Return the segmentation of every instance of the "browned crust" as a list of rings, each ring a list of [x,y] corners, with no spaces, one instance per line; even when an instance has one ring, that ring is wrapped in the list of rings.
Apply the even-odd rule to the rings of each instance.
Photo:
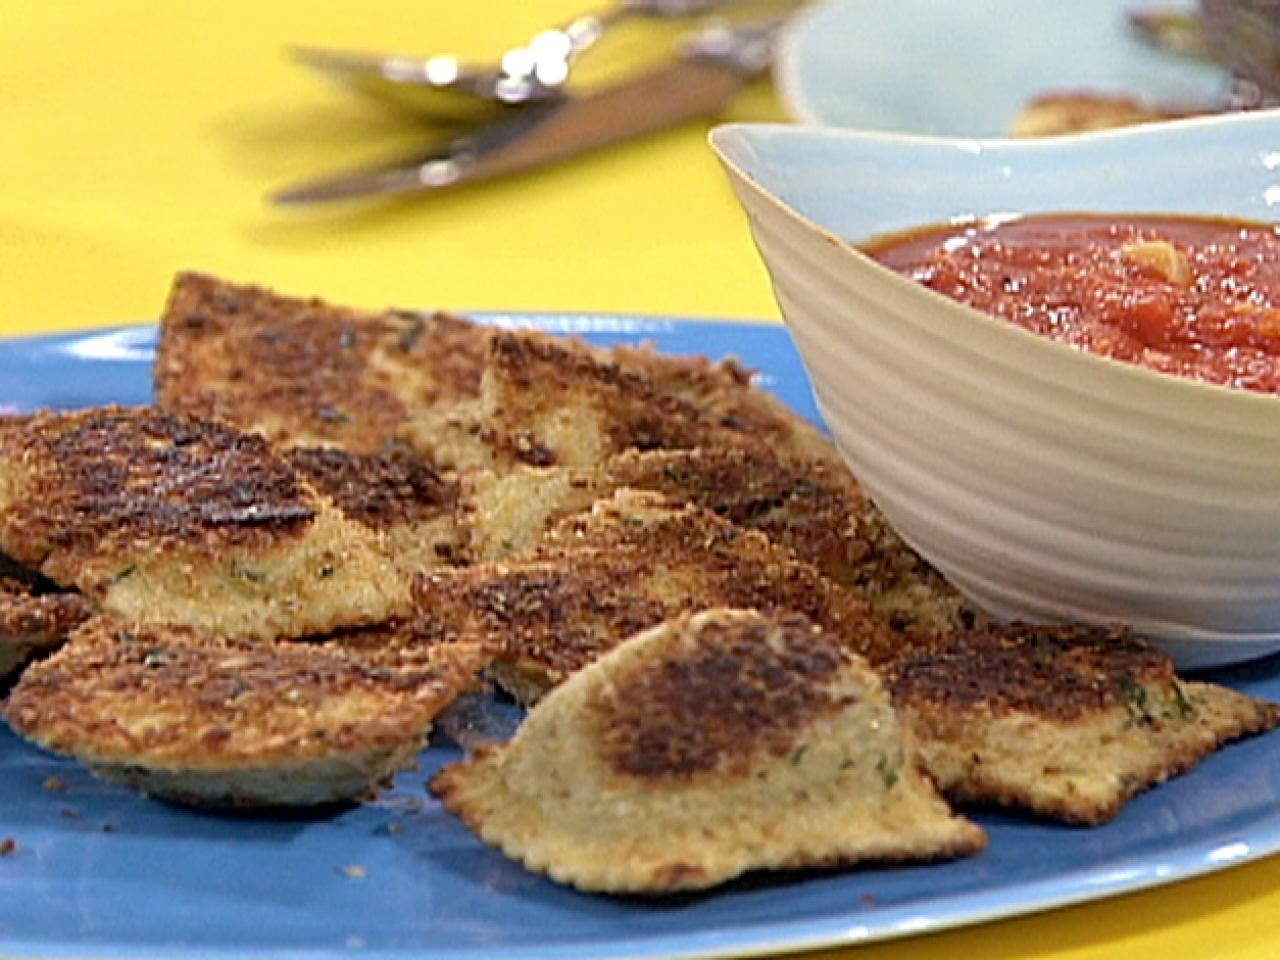
[[[91,616],[94,611],[92,603],[79,593],[63,592],[37,594],[26,584],[12,579],[0,579],[0,637],[34,643],[43,646],[64,636]]]
[[[284,458],[321,492],[332,499],[345,516],[375,530],[383,530],[395,525],[437,518],[451,513],[457,505],[458,487],[456,478],[445,477],[423,459],[408,451],[390,450],[367,454],[353,454],[334,447],[296,447],[285,451]]]
[[[216,770],[244,766],[287,765],[326,756],[391,749],[423,731],[431,718],[469,684],[489,654],[470,644],[437,649],[396,638],[395,626],[363,631],[322,643],[240,641],[208,636],[183,628],[135,624],[99,616],[79,628],[61,650],[29,668],[9,696],[4,715],[16,732],[48,748],[93,763],[126,763],[158,769]]]
[[[820,459],[779,456],[762,447],[723,446],[687,451],[628,452],[605,463],[600,470],[612,486],[657,490],[670,497],[705,508],[736,524],[758,530],[838,582],[847,583],[868,561],[875,546],[860,531],[858,517],[872,509],[849,470]]]
[[[756,384],[757,374],[732,357],[714,361],[702,356],[672,356],[661,354],[647,344],[640,347],[618,346],[611,351],[611,358],[623,369],[646,377],[661,391],[685,401],[701,411],[720,426],[738,435],[745,441],[766,445],[773,450],[820,461],[829,469],[847,469],[832,444],[814,427]]]
[[[427,574],[415,581],[415,598],[422,614],[423,629],[440,642],[484,641],[500,643],[503,653],[496,668],[513,667],[530,685],[523,691],[531,701],[628,635],[692,607],[692,599],[650,596],[643,586],[658,574],[658,564],[634,552],[615,554],[582,552],[575,559],[582,565],[576,570],[567,563],[551,562],[514,566],[503,564]],[[630,582],[636,589],[623,593],[621,584]],[[522,692],[505,683],[514,695]]]
[[[0,546],[14,558],[59,580],[48,568],[51,556],[60,569],[108,549],[105,544],[147,541],[213,553],[228,545],[257,545],[299,535],[317,515],[312,492],[299,482],[297,474],[259,439],[220,424],[198,421],[151,408],[108,407],[75,413],[38,413],[0,436],[0,461],[8,471],[28,474],[28,483],[0,518]]]
[[[206,418],[225,420],[283,442],[332,442],[356,452],[373,452],[390,439],[411,410],[450,406],[478,395],[488,333],[463,319],[442,313],[426,314],[409,311],[366,312],[335,306],[315,298],[285,297],[258,287],[238,285],[195,273],[178,274],[160,325],[155,371],[157,402],[163,407]]]
[[[558,467],[518,471],[505,475],[482,474],[465,477],[459,515],[468,539],[466,556],[472,562],[497,559],[531,544],[547,527],[625,488],[657,491],[675,503],[696,505],[740,526],[758,530],[869,603],[897,628],[912,634],[930,635],[971,624],[977,616],[963,599],[926,561],[904,544],[865,495],[846,466],[820,458],[775,453],[769,447],[742,442],[684,450],[625,451],[594,467]]]
[[[1170,685],[1177,680],[1169,656],[1121,628],[1101,629],[1080,627],[1015,624],[954,632],[932,643],[909,645],[890,662],[886,677],[895,698],[923,709],[945,711],[982,711],[988,714],[1030,713],[1047,719],[1070,721],[1094,712],[1120,707],[1142,720],[1144,690],[1154,684]]]
[[[88,599],[77,593],[64,592],[36,593],[28,583],[0,577],[0,679],[8,676],[33,656],[58,646],[71,631],[94,614],[94,606]]]
[[[1181,681],[1166,654],[1123,630],[1015,624],[958,632],[927,645],[909,647],[882,668],[895,704],[923,744],[927,768],[947,797],[954,802],[1012,807],[1073,824],[1096,825],[1111,819],[1132,796],[1190,769],[1223,744],[1280,726],[1280,707],[1212,684]]]
[[[742,529],[698,507],[667,505],[659,495],[624,491],[596,505],[591,514],[566,519],[539,546],[500,563],[423,576],[415,582],[415,599],[426,623],[443,639],[487,639],[503,642],[502,665],[521,673],[524,690],[546,690],[632,634],[676,615],[719,606],[800,613],[873,661],[883,661],[895,652],[900,641],[864,604],[759,532]]]
[[[748,760],[763,753],[784,757],[793,750],[802,731],[814,718],[841,709],[847,701],[829,692],[830,682],[852,657],[846,646],[801,617],[783,615],[775,621],[754,617],[725,618],[700,625],[697,645],[682,656],[665,661],[657,671],[645,665],[618,673],[609,684],[596,688],[586,704],[595,724],[603,762],[617,773],[650,781],[687,778],[715,770],[744,769]]]
[[[825,866],[865,861],[923,860],[975,852],[985,844],[981,830],[950,812],[919,768],[912,740],[899,726],[879,679],[838,638],[825,638],[802,618],[784,613],[771,616],[748,610],[714,609],[671,620],[631,637],[537,704],[510,743],[481,749],[464,761],[444,767],[429,786],[482,839],[530,868],[588,891],[647,893],[709,887],[751,870]]]
[[[582,549],[632,552],[649,558],[658,572],[665,573],[684,564],[707,579],[688,581],[693,609],[715,606],[772,612],[787,611],[803,615],[818,626],[844,638],[851,648],[875,664],[895,656],[902,640],[886,627],[864,601],[842,590],[784,546],[775,543],[758,531],[743,529],[695,505],[670,505],[648,493],[624,490],[597,505],[590,513],[567,519],[550,531],[543,543],[530,550],[531,559],[571,559]],[[700,582],[708,586],[716,602],[708,603],[696,590]],[[619,582],[615,590],[626,590],[625,582]]]
[[[577,341],[559,339],[527,331],[503,332],[496,334],[492,342],[486,385],[485,439],[499,460],[536,466],[596,462],[594,451],[586,460],[580,452],[556,447],[539,428],[540,419],[585,404],[600,423],[605,455],[632,449],[688,448],[712,441],[724,430],[695,406],[662,390],[644,376],[629,372]]]

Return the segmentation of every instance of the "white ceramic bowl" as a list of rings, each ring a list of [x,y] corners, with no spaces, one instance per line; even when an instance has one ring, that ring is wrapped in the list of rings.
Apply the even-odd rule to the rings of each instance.
[[[820,410],[847,461],[899,532],[977,604],[1006,619],[1124,622],[1162,643],[1184,668],[1224,664],[1280,651],[1280,398],[1194,382],[1080,352],[962,306],[876,264],[848,242],[909,227],[1004,212],[1091,211],[1218,214],[1270,221],[1280,200],[1280,115],[1268,113],[1179,122],[1083,136],[1019,142],[960,140],[776,125],[730,125],[711,134],[770,273],[781,309],[808,370]]]

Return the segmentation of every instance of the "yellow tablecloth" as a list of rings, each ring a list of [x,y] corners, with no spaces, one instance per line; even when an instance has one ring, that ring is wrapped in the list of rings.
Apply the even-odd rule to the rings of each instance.
[[[448,0],[275,0],[204,0],[200,4],[54,0],[11,0],[3,5],[0,47],[0,333],[17,334],[151,320],[158,313],[174,270],[198,268],[351,304],[604,311],[774,319],[777,310],[739,212],[697,125],[525,178],[411,202],[301,212],[272,209],[262,195],[288,181],[413,146],[424,134],[323,85],[287,61],[287,43],[482,54],[581,9],[571,0],[495,0],[480,5]],[[987,960],[1130,960],[1135,957],[1272,959],[1280,953],[1280,857],[1171,887],[1035,916],[840,951],[830,956],[916,960],[971,957]],[[767,85],[759,85],[732,108],[734,119],[782,119]],[[642,57],[666,42],[673,30],[635,29],[616,44],[619,57]]]

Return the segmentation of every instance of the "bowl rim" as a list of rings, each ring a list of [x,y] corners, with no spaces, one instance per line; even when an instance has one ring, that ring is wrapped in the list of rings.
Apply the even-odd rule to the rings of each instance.
[[[1034,332],[936,292],[879,263],[857,245],[861,241],[874,239],[877,234],[855,240],[839,236],[791,205],[746,171],[734,153],[733,140],[746,144],[762,135],[792,140],[815,139],[856,145],[866,143],[934,151],[961,151],[974,154],[1039,154],[1087,150],[1093,144],[1146,139],[1161,142],[1220,127],[1274,126],[1280,134],[1280,108],[1187,118],[1044,138],[979,138],[782,123],[733,122],[714,126],[707,135],[709,145],[729,174],[786,218],[840,250],[862,269],[873,273],[911,299],[951,312],[957,319],[982,326],[989,334],[1020,344],[1023,350],[1053,350],[1061,363],[1086,363],[1101,377],[1114,377],[1137,388],[1180,394],[1189,401],[1232,406],[1251,417],[1280,419],[1280,395],[1196,379],[1087,351]],[[1075,362],[1063,359],[1068,355],[1078,358]],[[1280,135],[1275,151],[1280,156]]]

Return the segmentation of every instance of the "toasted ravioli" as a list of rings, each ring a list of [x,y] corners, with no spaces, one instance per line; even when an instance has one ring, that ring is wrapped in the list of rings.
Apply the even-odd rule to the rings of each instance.
[[[646,377],[662,392],[676,396],[708,415],[721,426],[733,432],[763,443],[780,452],[823,461],[829,469],[845,469],[844,462],[829,440],[814,427],[769,393],[757,387],[755,373],[732,358],[714,361],[702,356],[673,356],[659,353],[647,345],[640,347],[617,346],[610,351],[610,357],[623,369]]]
[[[487,652],[468,644],[434,649],[399,641],[394,627],[372,629],[318,643],[244,641],[214,637],[184,628],[141,625],[102,616],[77,629],[63,648],[25,671],[3,709],[15,732],[49,750],[76,758],[99,776],[175,802],[208,806],[305,806],[358,799],[411,761],[424,743],[435,715],[470,683],[487,658]]]
[[[851,648],[878,661],[894,655],[901,640],[869,607],[757,531],[745,530],[698,507],[668,504],[659,494],[624,490],[553,527],[539,544],[503,561],[426,575],[415,580],[415,597],[425,626],[438,640],[499,641],[504,647],[493,669],[496,679],[522,702],[529,703],[633,633],[677,615],[720,606],[800,613],[847,642]]]
[[[989,621],[987,615],[969,603],[925,558],[904,542],[874,503],[868,500],[849,517],[854,529],[852,539],[869,547],[860,562],[839,578],[842,585],[867,601],[883,619],[913,640],[941,635]]]
[[[1131,95],[1088,91],[1048,92],[1035,97],[1021,107],[1011,124],[1010,135],[1016,138],[1054,136],[1117,128],[1152,122],[1183,118],[1201,112],[1185,106],[1153,105],[1144,104]]]
[[[843,865],[863,861],[935,859],[973,853],[985,844],[980,828],[952,814],[918,766],[913,742],[898,723],[879,680],[843,641],[824,633],[799,616],[764,617],[754,612],[713,610],[664,623],[629,639],[545,697],[507,745],[482,747],[466,761],[446,767],[433,778],[430,788],[481,838],[531,869],[587,891],[654,894],[711,887],[751,870]]]
[[[1131,796],[1186,770],[1225,742],[1272,728],[1280,722],[1280,708],[1213,684],[1179,680],[1168,657],[1156,648],[1119,630],[1013,625],[958,632],[931,644],[908,647],[883,670],[896,708],[920,739],[925,766],[944,793],[953,801],[1011,806],[1076,824],[1097,824],[1110,819]]]
[[[64,587],[76,587],[107,612],[138,620],[186,624],[215,633],[263,638],[306,635],[364,623],[375,623],[407,610],[408,579],[397,572],[368,531],[347,520],[260,439],[221,424],[200,421],[149,408],[106,408],[70,413],[40,413],[24,419],[17,428],[0,431],[0,549]]]
[[[766,448],[734,445],[687,450],[628,451],[608,459],[596,467],[528,469],[505,475],[483,474],[467,478],[465,504],[470,542],[469,555],[475,560],[495,559],[535,541],[550,524],[624,488],[658,491],[676,503],[694,503],[740,525],[757,528],[839,581],[863,561],[870,547],[851,538],[856,529],[852,516],[867,503],[847,469],[832,470],[824,462],[775,455]]]
[[[689,450],[627,451],[591,468],[529,468],[505,474],[481,473],[465,478],[462,509],[470,561],[495,560],[535,542],[551,524],[623,488],[658,491],[676,503],[692,503],[746,528],[756,528],[867,601],[892,624],[910,633],[929,635],[964,626],[972,615],[960,595],[922,558],[899,539],[844,465],[821,458],[780,455],[763,446],[732,445]]]
[[[36,593],[29,584],[14,579],[0,578],[0,679],[6,678],[35,655],[58,646],[72,630],[90,617],[94,611],[93,605],[82,595],[72,592]]]
[[[406,311],[366,312],[330,305],[318,299],[296,299],[194,273],[177,276],[160,327],[154,372],[157,402],[167,409],[204,418],[220,419],[260,433],[275,442],[314,445],[335,444],[353,452],[374,452],[393,437],[411,413],[434,411],[440,418],[476,400],[487,351],[488,331],[459,317]]]
[[[346,518],[379,534],[394,563],[407,575],[455,560],[460,552],[460,533],[455,518],[458,496],[457,477],[443,475],[424,459],[404,450],[390,450],[367,454],[356,454],[332,447],[296,447],[285,451],[284,458],[321,493],[331,498]]]
[[[612,455],[628,449],[680,449],[706,445],[729,433],[710,416],[671,392],[664,392],[648,378],[609,361],[607,356],[575,340],[560,339],[530,331],[503,331],[494,335],[481,389],[480,416],[484,442],[494,468],[505,469],[522,464],[535,466],[595,464]]]

